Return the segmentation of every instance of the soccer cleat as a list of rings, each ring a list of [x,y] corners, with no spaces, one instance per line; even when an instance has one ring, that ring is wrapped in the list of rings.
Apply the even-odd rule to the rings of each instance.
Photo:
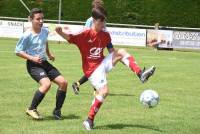
[[[54,118],[57,120],[62,120],[61,110],[58,110],[54,109],[53,114]]]
[[[38,109],[29,110],[28,108],[26,111],[26,114],[30,116],[34,119],[38,120],[42,120],[43,118],[39,113],[37,110]]]
[[[72,85],[72,88],[74,92],[74,94],[78,95],[79,93],[79,84],[76,82],[75,81]]]
[[[151,68],[147,69],[144,68],[143,71],[141,71],[138,75],[138,76],[142,83],[143,83],[147,82],[150,77],[154,74],[156,67],[152,66]]]
[[[87,131],[91,131],[92,130],[94,125],[92,120],[88,118],[89,119],[87,119],[83,122],[83,126]]]

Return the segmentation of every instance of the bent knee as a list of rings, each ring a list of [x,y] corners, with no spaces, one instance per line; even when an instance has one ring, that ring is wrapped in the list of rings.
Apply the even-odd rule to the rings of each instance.
[[[102,97],[103,95],[103,98],[106,98],[109,94],[109,90],[108,89],[104,89],[104,90],[99,91],[99,93]]]
[[[46,82],[42,82],[40,85],[40,90],[45,93],[49,90],[51,86],[51,82],[49,81],[44,81]]]
[[[68,84],[66,80],[64,79],[63,79],[58,82],[60,83],[58,83],[60,88],[64,90],[66,90]]]
[[[117,52],[119,55],[123,55],[127,53],[127,51],[125,49],[121,48],[122,49],[118,49]]]
[[[118,49],[116,53],[118,54],[116,55],[120,58],[124,58],[122,57],[127,54],[127,51],[125,49],[121,48],[122,49]]]

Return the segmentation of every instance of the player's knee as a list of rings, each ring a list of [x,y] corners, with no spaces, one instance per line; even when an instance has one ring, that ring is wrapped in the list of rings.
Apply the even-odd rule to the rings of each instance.
[[[50,88],[51,86],[51,82],[49,81],[45,81],[47,82],[44,82],[41,84],[40,89],[41,90],[46,93]]]
[[[127,53],[125,49],[121,48],[122,49],[118,49],[117,52],[118,56],[122,57],[121,58]]]
[[[65,79],[63,79],[59,81],[59,86],[61,89],[66,91],[68,83],[67,82]]]
[[[123,48],[119,49],[118,48],[118,52],[121,56],[122,55],[126,53],[126,50]]]
[[[103,91],[99,94],[105,99],[109,94],[109,90],[108,89]]]
[[[103,96],[105,98],[109,95],[109,91],[108,91],[104,93]]]

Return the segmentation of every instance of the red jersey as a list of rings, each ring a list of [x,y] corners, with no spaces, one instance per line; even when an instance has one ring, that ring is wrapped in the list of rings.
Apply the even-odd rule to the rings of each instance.
[[[100,64],[104,58],[103,51],[111,42],[111,38],[109,33],[105,31],[103,31],[97,32],[91,29],[87,29],[80,33],[75,35],[70,35],[70,40],[67,42],[75,44],[79,49],[82,57],[82,66],[85,76],[89,78],[90,76],[94,71]]]

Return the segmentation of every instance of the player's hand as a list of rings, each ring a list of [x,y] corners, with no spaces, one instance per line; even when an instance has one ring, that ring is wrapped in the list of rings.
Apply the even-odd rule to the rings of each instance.
[[[38,56],[34,57],[32,57],[31,60],[32,61],[36,63],[41,64],[42,62],[41,58]]]
[[[54,61],[55,61],[55,56],[52,54],[51,54],[47,57],[49,57],[49,60]]]
[[[55,30],[59,35],[62,34],[62,27],[58,26],[55,28]]]

